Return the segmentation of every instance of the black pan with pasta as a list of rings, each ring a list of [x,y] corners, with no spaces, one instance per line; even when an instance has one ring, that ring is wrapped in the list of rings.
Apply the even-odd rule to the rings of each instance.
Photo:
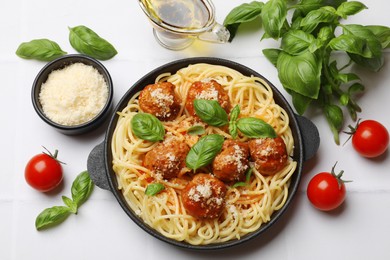
[[[257,72],[235,62],[217,58],[190,58],[166,64],[150,72],[133,85],[118,103],[106,134],[104,142],[95,147],[88,158],[88,170],[96,185],[112,192],[124,210],[133,221],[148,233],[161,240],[177,246],[193,249],[220,249],[240,244],[261,234],[274,224],[287,209],[295,195],[300,182],[303,163],[314,155],[319,145],[319,136],[316,127],[306,118],[296,115],[282,95],[270,82]],[[137,161],[136,155],[144,159],[142,152],[153,148],[156,144],[138,140],[132,133],[129,122],[134,114],[141,113],[138,100],[139,92],[148,85],[158,82],[171,82],[180,87],[177,91],[182,100],[186,98],[189,86],[196,80],[209,80],[214,78],[228,91],[232,105],[238,105],[251,116],[254,111],[271,124],[286,144],[289,157],[285,167],[273,176],[264,176],[255,169],[247,187],[234,187],[231,182],[227,184],[226,205],[218,219],[198,219],[185,211],[180,195],[183,189],[180,182],[160,180]],[[189,125],[185,120],[189,117],[187,110],[183,107],[174,121],[163,124],[167,132],[171,131],[183,139],[181,126]],[[162,194],[155,198],[144,194],[145,182],[163,182],[166,188]],[[206,126],[206,131],[210,134],[220,134],[226,139],[232,139],[226,128],[210,127]],[[252,78],[255,83],[265,87],[265,93],[252,92],[251,86]],[[185,172],[184,183],[193,176],[194,172]],[[209,173],[207,168],[199,172]],[[243,142],[249,138],[242,137]],[[261,106],[266,103],[264,110]]]

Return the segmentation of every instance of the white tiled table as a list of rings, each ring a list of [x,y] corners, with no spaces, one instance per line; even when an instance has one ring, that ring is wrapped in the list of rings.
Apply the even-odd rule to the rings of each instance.
[[[2,2],[0,10],[0,29],[1,35],[0,54],[1,92],[0,113],[1,122],[0,177],[0,260],[31,259],[170,259],[234,259],[390,259],[389,239],[390,225],[390,164],[389,153],[375,160],[362,159],[354,152],[350,144],[343,147],[335,145],[325,119],[313,112],[306,115],[318,126],[321,137],[321,144],[316,157],[306,163],[300,188],[294,203],[280,221],[265,234],[241,246],[214,252],[197,252],[180,249],[162,242],[147,234],[132,222],[122,210],[110,192],[96,188],[88,202],[81,207],[77,216],[72,215],[58,227],[42,232],[37,232],[34,226],[35,216],[45,208],[61,204],[61,195],[69,195],[71,183],[76,175],[85,169],[88,155],[92,148],[103,140],[106,125],[86,136],[65,136],[46,125],[34,112],[30,97],[32,81],[45,63],[20,59],[14,53],[19,43],[38,38],[49,38],[59,43],[62,48],[70,53],[75,53],[68,41],[68,26],[87,25],[113,44],[119,53],[113,60],[103,62],[113,77],[115,91],[114,100],[115,105],[129,87],[145,74],[158,66],[177,59],[196,56],[210,56],[226,58],[243,64],[263,74],[285,94],[278,79],[276,70],[262,55],[261,49],[277,45],[271,41],[260,42],[261,32],[251,33],[252,29],[247,26],[240,31],[233,43],[224,45],[197,43],[187,50],[175,52],[163,49],[154,40],[151,29],[135,0],[102,1],[98,0],[71,1],[27,0],[2,1]],[[315,210],[308,202],[305,192],[308,181],[317,172],[329,170],[337,160],[339,169],[345,169],[345,178],[354,180],[347,184],[348,193],[346,201],[340,209],[331,213],[325,213]],[[41,144],[50,149],[60,149],[59,157],[68,164],[64,168],[65,177],[63,187],[54,193],[43,194],[31,189],[24,180],[24,166],[31,156],[41,151]],[[390,52],[386,51],[386,66],[378,74],[361,71],[362,79],[368,89],[359,101],[363,109],[360,117],[378,119],[390,130],[390,88]],[[376,24],[390,25],[388,2],[384,0],[365,0],[368,9],[350,19],[347,23]],[[232,8],[245,1],[232,1],[214,0],[220,22]],[[347,137],[342,134],[341,141]]]

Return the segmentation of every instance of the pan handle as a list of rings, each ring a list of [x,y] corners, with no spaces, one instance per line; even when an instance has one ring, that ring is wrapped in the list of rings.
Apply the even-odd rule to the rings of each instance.
[[[111,190],[110,187],[107,177],[105,167],[104,146],[104,142],[103,142],[93,148],[88,157],[87,164],[87,169],[93,182],[99,187],[106,190]]]
[[[312,158],[316,153],[319,147],[320,143],[320,138],[318,130],[314,123],[305,117],[298,115],[296,115],[296,116],[301,133],[303,142],[303,153],[304,151],[303,157],[304,161],[306,161]]]

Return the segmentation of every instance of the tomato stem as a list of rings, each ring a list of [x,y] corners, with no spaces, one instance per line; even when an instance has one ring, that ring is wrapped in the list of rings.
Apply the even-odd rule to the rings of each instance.
[[[350,180],[345,180],[341,179],[342,176],[344,172],[344,170],[341,170],[336,176],[335,172],[335,168],[338,162],[337,160],[336,162],[332,168],[331,170],[331,174],[335,177],[338,183],[340,189],[343,183],[353,182]]]
[[[46,150],[46,152],[42,152],[45,154],[49,156],[58,162],[65,165],[67,164],[63,162],[59,160],[58,161],[57,155],[58,157],[58,150],[56,149],[53,155],[45,146],[41,146]]]
[[[344,142],[343,146],[350,140],[356,131],[360,123],[361,119],[362,118],[359,118],[355,126],[348,125],[348,126],[350,130],[351,131],[343,131],[343,133],[345,133],[349,135],[348,139]]]

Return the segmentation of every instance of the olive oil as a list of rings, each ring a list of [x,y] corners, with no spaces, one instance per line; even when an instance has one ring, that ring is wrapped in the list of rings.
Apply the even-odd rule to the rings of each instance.
[[[176,28],[180,30],[192,30],[201,29],[207,26],[211,16],[207,7],[205,3],[201,0],[142,0],[145,7],[149,13],[157,22],[165,24]]]

